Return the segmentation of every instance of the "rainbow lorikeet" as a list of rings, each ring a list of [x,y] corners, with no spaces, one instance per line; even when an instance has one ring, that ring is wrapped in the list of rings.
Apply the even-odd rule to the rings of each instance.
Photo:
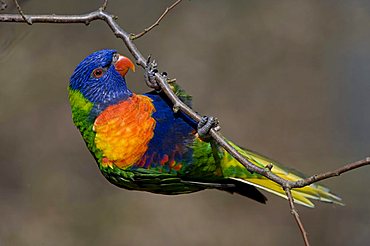
[[[183,113],[173,111],[173,106],[163,93],[159,91],[154,91],[141,95],[136,94],[129,90],[126,83],[125,76],[129,69],[134,70],[134,64],[127,58],[119,54],[114,50],[100,50],[89,55],[78,65],[70,79],[69,94],[73,120],[85,141],[88,148],[96,160],[101,172],[110,183],[131,190],[138,190],[171,195],[189,193],[211,188],[217,189],[233,193],[237,193],[263,203],[268,199],[256,188],[259,188],[285,198],[284,190],[275,183],[258,174],[250,172],[223,149],[211,141],[207,141],[198,135],[198,124]],[[315,207],[310,199],[341,204],[341,199],[321,185],[313,184],[306,187],[292,190],[292,195],[297,203],[310,207]],[[246,149],[229,142],[251,162],[258,166],[263,167],[269,164],[273,165],[272,171],[283,178],[291,180],[299,180],[302,176],[268,158]],[[184,92],[177,84],[173,83],[171,85],[176,94],[187,104],[191,105],[191,97]]]

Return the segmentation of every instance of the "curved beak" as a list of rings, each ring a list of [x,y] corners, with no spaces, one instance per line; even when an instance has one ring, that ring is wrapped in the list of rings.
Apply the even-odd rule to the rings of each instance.
[[[124,77],[130,68],[134,73],[135,71],[135,67],[133,62],[128,58],[124,56],[120,55],[118,55],[118,59],[117,60],[114,64],[116,71],[122,75]]]

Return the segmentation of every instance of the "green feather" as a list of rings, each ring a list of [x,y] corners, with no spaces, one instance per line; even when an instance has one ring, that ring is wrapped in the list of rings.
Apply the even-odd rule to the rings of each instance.
[[[93,122],[90,118],[90,112],[93,107],[93,103],[87,100],[79,91],[68,88],[69,90],[69,99],[71,106],[73,122],[79,130],[87,146],[90,151],[98,161],[100,164],[103,155],[101,150],[96,147],[94,139],[95,139],[95,133],[93,130]]]

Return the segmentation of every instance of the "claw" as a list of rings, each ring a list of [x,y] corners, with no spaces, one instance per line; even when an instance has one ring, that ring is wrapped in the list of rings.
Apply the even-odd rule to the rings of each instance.
[[[149,54],[147,61],[147,65],[145,69],[146,71],[144,75],[146,83],[149,87],[155,89],[155,90],[159,90],[161,89],[156,80],[155,75],[157,72],[158,74],[158,68],[157,70],[158,65],[155,60],[151,61],[151,57]]]
[[[208,140],[209,142],[211,137],[209,134],[210,130],[213,129],[217,131],[220,130],[218,119],[214,117],[210,116],[211,117],[203,116],[201,120],[199,121],[197,129],[198,134],[201,139],[208,142]]]

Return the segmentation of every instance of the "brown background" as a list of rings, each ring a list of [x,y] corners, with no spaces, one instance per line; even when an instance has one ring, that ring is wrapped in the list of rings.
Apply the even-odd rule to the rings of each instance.
[[[268,205],[261,205],[240,196],[214,191],[208,191],[173,197],[123,190],[111,185],[102,177],[71,120],[66,88],[74,68],[87,54],[102,48],[115,48],[127,55],[126,47],[110,32],[105,23],[94,22],[88,27],[79,24],[65,25],[36,24],[32,27],[22,24],[0,23],[0,161],[0,245],[298,245],[302,242],[285,200],[269,195]],[[195,109],[204,114],[217,116],[221,120],[224,134],[241,145],[256,150],[308,174],[329,170],[369,155],[370,143],[370,81],[370,5],[368,1],[302,1],[298,0],[268,1],[217,1],[185,1],[169,14],[158,28],[135,43],[145,56],[150,53],[159,60],[160,67],[176,78],[194,97]],[[366,245],[370,243],[370,180],[370,168],[364,168],[324,182],[344,198],[345,208],[321,203],[314,209],[298,207],[314,245]],[[172,1],[118,1],[110,0],[108,10],[119,16],[119,22],[128,32],[139,32],[154,21]],[[25,13],[40,13],[77,14],[95,10],[101,1],[33,1],[22,2]],[[135,73],[128,76],[129,85],[135,91],[146,91],[141,68]],[[5,12],[15,12],[10,6]]]

